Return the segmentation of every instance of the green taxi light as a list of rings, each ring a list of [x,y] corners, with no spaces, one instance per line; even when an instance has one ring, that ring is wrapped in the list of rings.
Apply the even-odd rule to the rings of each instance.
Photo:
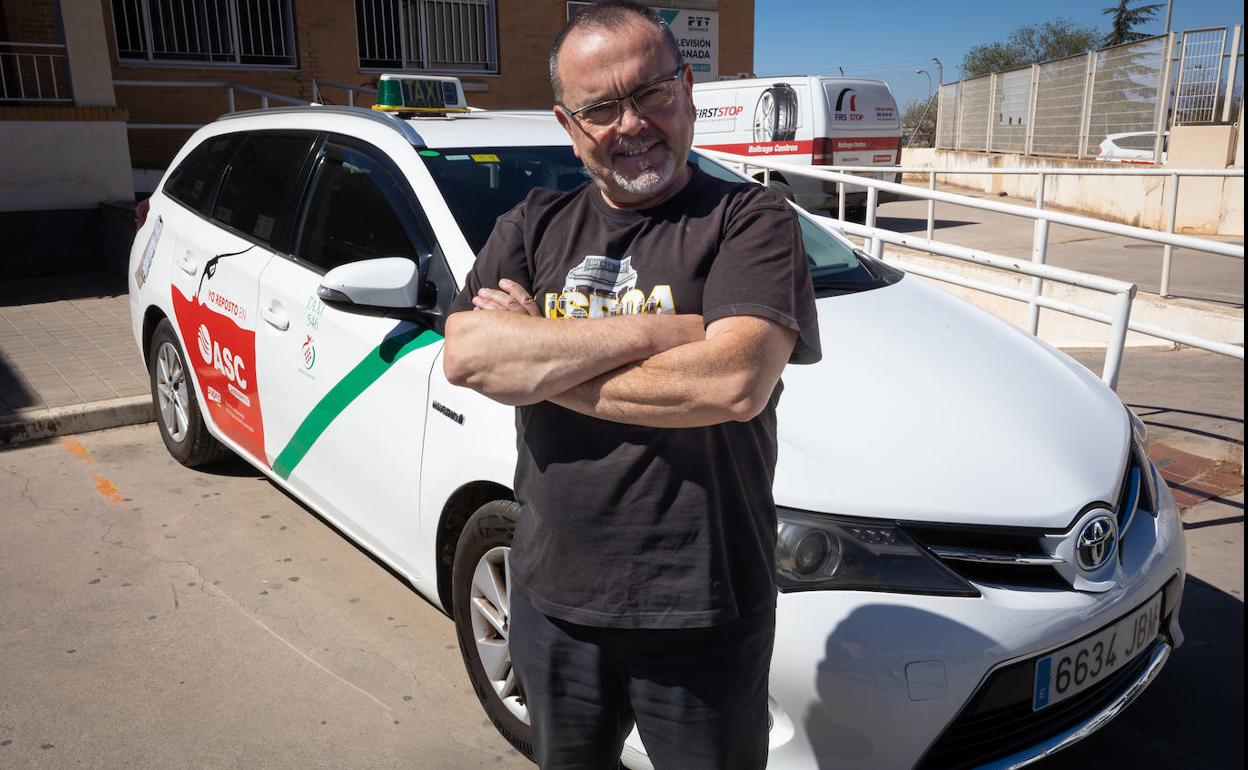
[[[453,77],[393,74],[384,74],[379,79],[376,102],[373,106],[373,110],[401,113],[415,113],[438,114],[469,111],[460,81]]]

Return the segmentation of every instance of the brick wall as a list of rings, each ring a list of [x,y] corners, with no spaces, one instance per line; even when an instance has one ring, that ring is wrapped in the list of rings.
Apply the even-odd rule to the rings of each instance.
[[[296,68],[216,67],[122,63],[117,59],[110,0],[102,0],[109,51],[115,80],[227,81],[307,100],[312,97],[311,83],[296,79],[300,76],[363,85],[375,83],[379,73],[359,69],[354,3],[349,0],[292,0],[298,58]],[[515,108],[548,108],[551,104],[547,65],[550,45],[567,17],[564,0],[497,0],[499,73],[495,75],[461,74],[471,105],[492,109]],[[223,89],[117,86],[117,103],[127,109],[133,123],[208,123],[228,108]],[[720,0],[720,71],[726,75],[753,69],[754,0]],[[192,131],[132,129],[129,133],[131,157],[136,168],[164,168]],[[259,107],[257,96],[236,94],[236,109]],[[324,88],[322,93],[335,103],[346,104],[345,94],[340,89]],[[682,3],[677,0],[666,5],[704,7],[705,1]]]
[[[0,0],[0,41],[11,42],[53,44],[61,44],[63,40],[55,0]]]

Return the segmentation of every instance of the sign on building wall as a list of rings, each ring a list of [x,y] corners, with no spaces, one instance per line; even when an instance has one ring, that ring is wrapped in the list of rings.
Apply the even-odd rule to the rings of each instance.
[[[663,8],[654,8],[668,24],[685,59],[691,66],[695,82],[718,80],[719,12]],[[569,1],[567,5],[567,16],[569,20],[592,3]]]

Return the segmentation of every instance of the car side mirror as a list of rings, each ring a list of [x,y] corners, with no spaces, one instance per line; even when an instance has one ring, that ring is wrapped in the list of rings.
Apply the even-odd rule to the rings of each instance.
[[[325,274],[318,289],[318,297],[325,302],[374,308],[399,309],[416,309],[428,307],[429,291],[425,280],[428,270],[428,257],[422,257],[419,265],[411,259],[400,257],[389,257],[358,261],[335,267]]]

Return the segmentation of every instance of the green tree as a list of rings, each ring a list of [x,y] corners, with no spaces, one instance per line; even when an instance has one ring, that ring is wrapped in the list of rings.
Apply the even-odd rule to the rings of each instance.
[[[1103,14],[1111,17],[1110,30],[1103,40],[1103,45],[1107,47],[1132,42],[1151,36],[1135,29],[1138,27],[1152,21],[1159,10],[1165,7],[1163,3],[1142,5],[1129,8],[1127,0],[1119,0],[1118,5],[1102,9]]]
[[[906,146],[913,147],[934,147],[937,123],[937,97],[933,96],[930,100],[926,99],[911,100],[904,109],[901,120],[903,140],[907,142]]]
[[[1097,48],[1103,38],[1102,32],[1092,27],[1087,27],[1067,18],[1057,18],[1034,24],[1024,25],[1012,31],[1006,40],[972,47],[964,56],[960,66],[964,77],[969,78],[1017,68],[1040,62],[1069,57]]]

